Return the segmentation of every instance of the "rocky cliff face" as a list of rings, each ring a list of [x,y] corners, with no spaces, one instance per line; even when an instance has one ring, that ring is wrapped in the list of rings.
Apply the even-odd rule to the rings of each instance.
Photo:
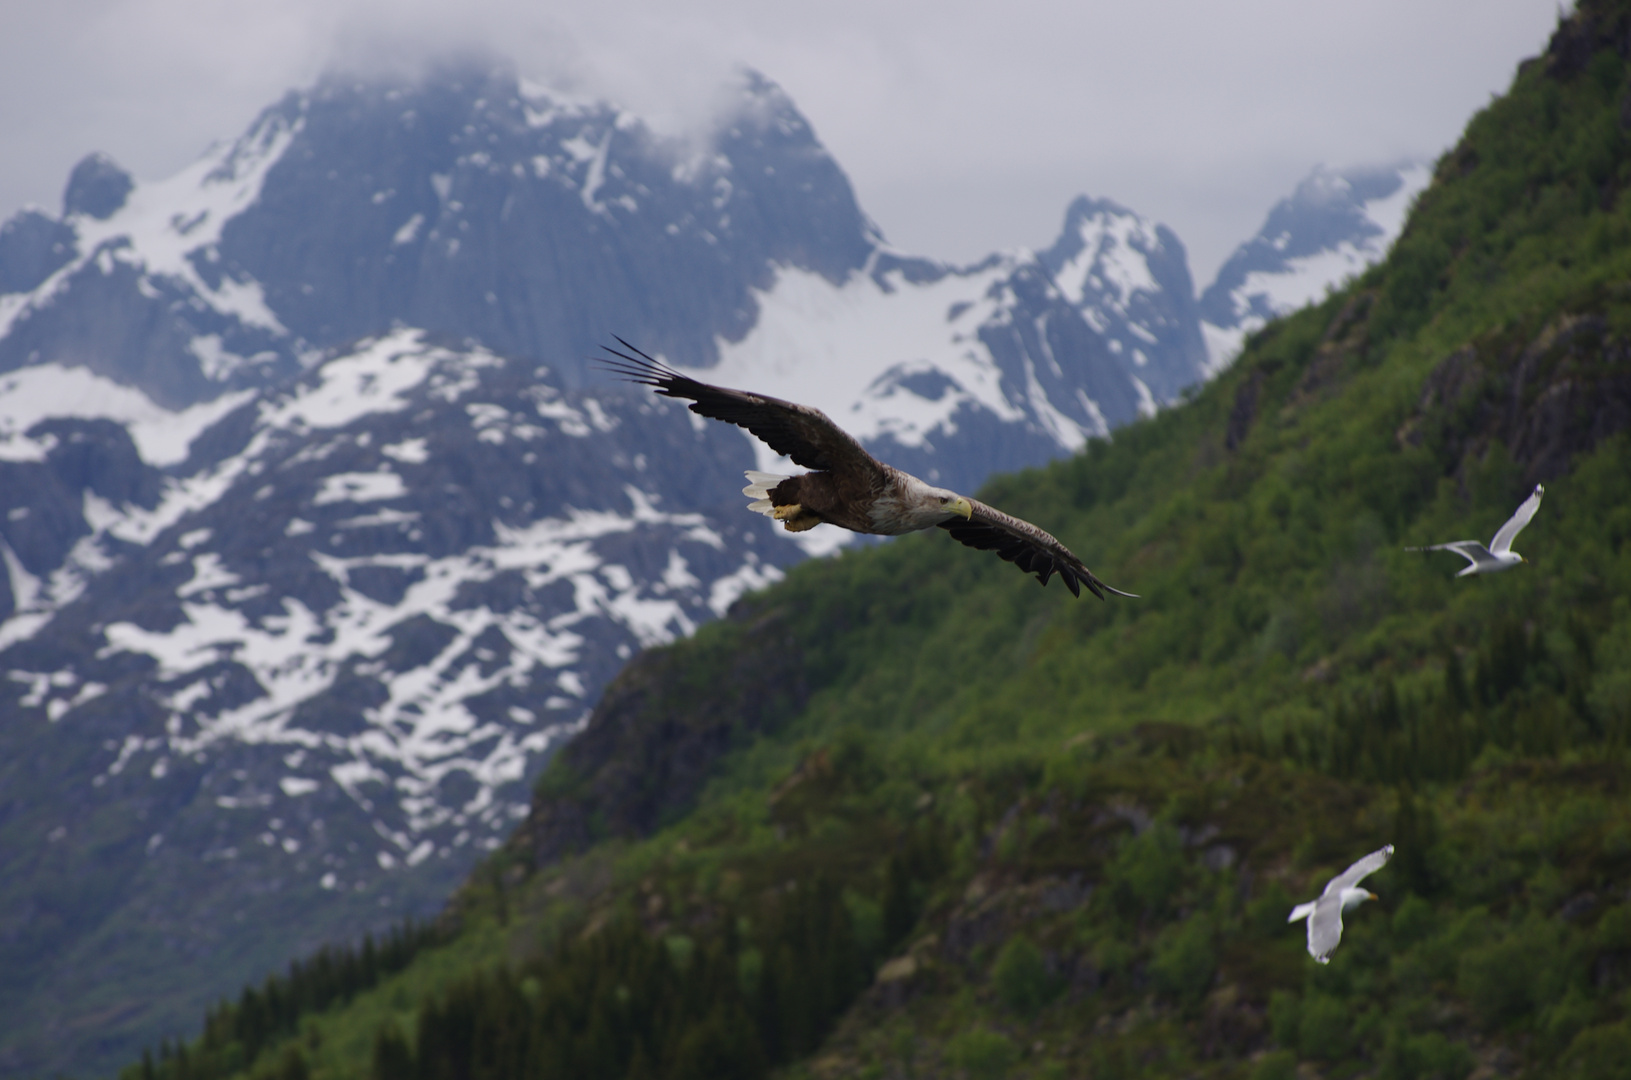
[[[1615,331],[1603,313],[1589,310],[1553,321],[1532,339],[1506,334],[1467,345],[1440,360],[1424,384],[1416,410],[1396,432],[1403,446],[1431,445],[1465,491],[1469,473],[1485,460],[1496,442],[1505,447],[1521,471],[1524,486],[1550,481],[1567,473],[1571,458],[1593,451],[1604,441],[1631,427],[1631,342]]]
[[[839,282],[865,264],[876,240],[843,174],[780,88],[754,75],[745,79],[733,114],[708,147],[661,140],[637,118],[611,104],[570,100],[525,83],[503,67],[450,69],[413,91],[330,78],[309,93],[289,96],[261,121],[291,131],[290,144],[267,173],[259,198],[223,228],[218,248],[221,273],[254,279],[291,335],[324,345],[398,323],[472,336],[501,354],[548,359],[574,385],[584,380],[583,358],[605,340],[608,327],[681,365],[705,365],[716,358],[716,338],[736,339],[756,321],[751,289],[768,284],[773,267],[797,268]],[[308,240],[298,245],[285,242],[292,230]]]
[[[711,641],[707,653],[655,650],[636,657],[608,687],[581,734],[566,746],[535,793],[529,817],[509,842],[533,865],[545,866],[609,837],[640,838],[689,811],[721,756],[799,714],[812,690],[800,644],[781,613],[744,604],[732,610],[727,634]]]
[[[473,337],[502,354],[551,360],[562,379],[581,383],[583,358],[614,328],[680,364],[706,364],[716,357],[716,337],[737,338],[756,321],[751,288],[768,284],[774,267],[798,268],[838,282],[863,265],[877,242],[845,178],[784,94],[762,78],[746,78],[732,117],[709,146],[663,141],[634,116],[608,103],[569,100],[521,81],[509,69],[467,64],[442,70],[418,85],[379,85],[332,77],[267,109],[246,134],[167,182],[138,186],[105,156],[88,157],[72,176],[59,223],[36,213],[15,218],[0,246],[0,279],[18,287],[0,334],[0,371],[50,359],[85,365],[174,408],[211,398],[224,387],[267,384],[290,374],[303,355],[399,324]]]

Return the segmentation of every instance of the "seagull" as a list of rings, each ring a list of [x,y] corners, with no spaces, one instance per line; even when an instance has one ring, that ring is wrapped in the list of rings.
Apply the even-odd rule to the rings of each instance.
[[[1407,547],[1406,551],[1427,551],[1452,550],[1468,560],[1469,564],[1455,576],[1460,577],[1508,570],[1528,560],[1511,549],[1511,545],[1521,530],[1527,526],[1539,507],[1544,491],[1543,486],[1537,484],[1532,493],[1520,506],[1510,519],[1502,525],[1487,548],[1477,541],[1465,540],[1423,547]]]
[[[1300,904],[1293,908],[1288,918],[1288,923],[1307,918],[1308,953],[1319,963],[1326,964],[1342,938],[1342,914],[1367,900],[1379,899],[1375,894],[1357,887],[1358,882],[1385,865],[1394,852],[1394,846],[1390,844],[1361,858],[1340,874],[1329,880],[1320,896],[1314,901]]]

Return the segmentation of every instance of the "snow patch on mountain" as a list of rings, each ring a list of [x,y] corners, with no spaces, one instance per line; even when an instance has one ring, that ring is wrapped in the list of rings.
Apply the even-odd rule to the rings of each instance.
[[[1110,306],[1124,315],[1135,292],[1142,290],[1152,292],[1159,288],[1142,254],[1157,247],[1160,243],[1152,223],[1134,215],[1101,212],[1081,218],[1076,233],[1082,247],[1054,272],[1055,280],[1067,298],[1078,305],[1090,300]]]
[[[695,510],[669,511],[655,453],[589,449],[585,437],[635,428],[646,437],[729,440],[728,428],[693,433],[675,406],[633,392],[604,398],[568,394],[542,381],[539,368],[505,361],[482,349],[434,344],[422,330],[398,329],[331,359],[227,422],[246,426],[240,450],[168,482],[152,508],[85,497],[88,534],[48,582],[29,574],[0,542],[18,612],[0,630],[0,646],[27,640],[133,557],[172,599],[85,630],[95,646],[50,671],[13,662],[6,679],[28,688],[16,705],[65,724],[124,677],[121,693],[144,701],[150,728],[111,748],[97,786],[137,766],[158,774],[256,746],[282,760],[274,794],[225,793],[221,807],[275,813],[277,801],[338,789],[367,817],[383,846],[366,860],[369,874],[400,870],[467,843],[493,846],[526,810],[528,765],[578,728],[618,657],[689,634],[747,591],[781,579],[775,550],[760,556],[746,530],[770,527],[729,502],[729,523]],[[456,472],[555,470],[561,485],[598,505],[516,505],[523,486],[503,482],[470,506],[471,485],[433,481],[453,462],[484,459],[489,466],[454,465]],[[444,497],[466,506],[489,540],[437,552],[424,534],[446,520],[436,508]],[[584,488],[560,454],[582,444],[602,479]],[[310,867],[313,876],[338,873],[331,859]],[[537,451],[552,446],[558,455],[546,466]]]
[[[741,341],[719,340],[720,363],[699,375],[718,385],[750,387],[759,392],[819,408],[863,443],[887,435],[903,445],[920,446],[936,434],[954,434],[956,413],[966,405],[981,408],[1008,422],[1023,419],[1024,411],[1004,395],[1000,372],[978,337],[979,327],[999,313],[1002,298],[998,287],[1012,267],[996,263],[970,272],[945,272],[932,281],[911,283],[899,269],[881,274],[856,273],[837,285],[818,274],[782,266],[770,288],[756,294],[761,316]],[[761,466],[765,471],[785,470],[789,464],[754,439]]]
[[[184,461],[192,442],[199,433],[254,395],[249,390],[230,393],[183,410],[165,409],[142,392],[81,368],[45,363],[0,375],[0,460],[42,460],[50,447],[50,435],[36,440],[25,434],[41,421],[58,418],[106,418],[126,426],[144,462],[161,468]]]
[[[286,597],[278,614],[248,616],[231,590],[241,582],[210,552],[192,557],[193,577],[180,588],[184,621],[159,632],[121,621],[107,626],[104,657],[124,652],[155,659],[169,712],[167,752],[194,756],[222,740],[327,751],[309,759],[312,772],[288,774],[303,784],[337,783],[368,809],[392,794],[364,784],[390,775],[410,835],[444,823],[463,825],[470,814],[492,825],[513,809],[495,796],[495,788],[521,780],[528,756],[544,752],[587,708],[581,694],[550,694],[541,706],[562,719],[516,725],[480,719],[467,703],[500,688],[527,689],[537,683],[559,686],[580,658],[586,640],[575,628],[586,619],[604,618],[627,627],[642,645],[660,644],[695,630],[695,624],[675,598],[653,596],[622,567],[595,554],[594,540],[665,525],[681,533],[670,559],[683,560],[687,544],[719,545],[700,514],[664,514],[633,489],[631,513],[582,512],[498,531],[499,543],[440,559],[408,554],[336,557],[313,551],[310,557],[338,589],[339,602],[321,612]],[[364,730],[344,735],[301,727],[295,715],[300,705],[331,689],[339,677],[389,674],[384,701],[363,711]],[[537,591],[559,582],[569,585],[572,607],[543,617],[526,609],[501,612],[459,605],[460,590],[515,570]],[[392,672],[384,655],[394,643],[392,631],[421,617],[454,631],[424,664]],[[246,704],[220,709],[212,679],[225,659],[248,670],[264,693]],[[382,603],[355,588],[351,576],[377,566],[413,573],[417,579],[396,603]],[[453,769],[467,773],[476,782],[475,793],[454,807],[431,796]],[[780,576],[774,567],[766,567],[765,580]]]
[[[479,384],[478,370],[502,363],[496,356],[480,348],[460,352],[428,344],[422,331],[404,328],[361,343],[355,351],[324,364],[312,378],[297,385],[293,390],[270,397],[261,407],[256,425],[264,432],[341,428],[370,414],[401,411],[410,405],[409,393],[430,380],[430,394],[449,404]]]

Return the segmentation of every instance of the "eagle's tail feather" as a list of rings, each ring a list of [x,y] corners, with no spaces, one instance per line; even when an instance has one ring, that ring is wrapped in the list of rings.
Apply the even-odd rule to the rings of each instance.
[[[780,475],[750,470],[744,472],[750,483],[742,489],[744,495],[757,500],[749,504],[749,510],[771,516],[774,508],[770,496],[771,491],[787,477]]]

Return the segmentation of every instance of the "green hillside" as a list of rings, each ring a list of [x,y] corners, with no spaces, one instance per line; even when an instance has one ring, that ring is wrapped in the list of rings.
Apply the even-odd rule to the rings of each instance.
[[[1263,330],[1232,369],[1188,402],[1056,466],[1003,479],[980,497],[1055,532],[1106,580],[1143,598],[1075,601],[941,535],[919,536],[803,567],[691,640],[637,659],[540,784],[531,821],[456,896],[441,926],[394,939],[391,964],[338,953],[221,1006],[201,1039],[156,1050],[125,1077],[439,1078],[944,1077],[1620,1077],[1631,1060],[1631,187],[1631,0],[1586,0],[1444,158],[1389,260],[1326,301]],[[1285,914],[1351,861],[1389,841],[1398,846],[1328,967],[1314,964]],[[1460,559],[1404,547],[1492,534],[1537,482],[1547,487],[1542,509],[1516,545],[1530,563],[1506,574],[1457,581]]]

